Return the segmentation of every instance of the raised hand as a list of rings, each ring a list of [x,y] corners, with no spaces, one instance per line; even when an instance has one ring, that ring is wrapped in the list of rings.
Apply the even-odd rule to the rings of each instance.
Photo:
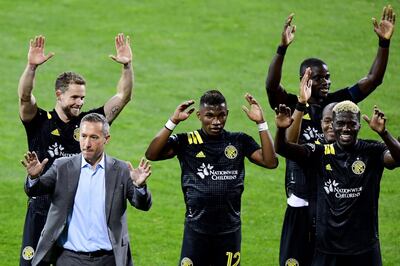
[[[115,61],[119,63],[124,65],[129,64],[132,60],[132,53],[130,45],[130,38],[128,35],[125,40],[124,33],[120,33],[115,37],[115,41],[116,55],[110,55],[109,57]]]
[[[43,162],[39,162],[37,155],[35,152],[29,152],[28,150],[28,152],[24,154],[24,160],[21,160],[21,164],[25,167],[28,174],[33,179],[37,178],[43,170],[48,160],[47,158],[42,161]]]
[[[54,56],[54,52],[51,52],[47,55],[44,54],[45,42],[45,37],[41,35],[39,36],[35,36],[34,40],[30,39],[30,45],[28,53],[28,64],[35,66],[41,65]]]
[[[251,94],[247,93],[245,95],[245,99],[246,99],[250,106],[250,109],[243,105],[242,108],[242,110],[246,113],[249,118],[250,119],[258,124],[265,122],[262,109],[258,102],[257,101]]]
[[[278,108],[275,108],[276,115],[275,120],[277,128],[287,128],[292,124],[293,120],[291,116],[291,112],[290,108],[283,104],[280,104]]]
[[[135,186],[140,187],[144,186],[146,183],[147,178],[151,175],[151,166],[148,160],[142,158],[137,168],[133,168],[133,167],[130,162],[127,162],[130,173],[130,177],[132,181]]]
[[[188,110],[187,109],[188,107],[194,104],[194,100],[187,100],[179,105],[176,109],[174,113],[171,118],[171,121],[176,124],[177,124],[182,121],[186,120],[195,109],[196,108],[192,108]]]
[[[374,30],[378,36],[378,37],[383,39],[390,40],[391,37],[394,31],[395,19],[395,14],[391,5],[388,5],[383,8],[382,16],[381,20],[378,25],[376,18],[372,18],[373,26],[374,26]]]
[[[296,27],[295,25],[291,25],[293,17],[294,17],[294,13],[291,13],[286,20],[282,34],[281,45],[285,46],[289,46],[294,39],[295,35]]]
[[[312,81],[311,76],[312,72],[310,67],[308,67],[305,72],[301,80],[300,85],[299,96],[298,100],[301,104],[302,103],[306,104],[309,99],[311,96]]]
[[[367,122],[371,129],[373,130],[379,134],[383,133],[385,130],[386,117],[385,117],[383,112],[379,110],[377,106],[374,106],[373,113],[371,119],[366,115],[363,115],[363,119]]]

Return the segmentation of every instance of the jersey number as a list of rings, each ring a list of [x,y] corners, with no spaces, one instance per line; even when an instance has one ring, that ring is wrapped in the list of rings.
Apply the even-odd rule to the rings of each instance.
[[[236,252],[234,255],[232,252],[226,252],[226,254],[228,257],[227,262],[227,266],[237,266],[240,262],[240,252]],[[236,263],[235,261],[233,265],[232,263],[232,259],[236,259]]]

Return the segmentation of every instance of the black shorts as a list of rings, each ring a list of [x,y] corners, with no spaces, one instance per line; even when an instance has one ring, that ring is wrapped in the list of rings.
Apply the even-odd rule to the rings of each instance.
[[[315,253],[312,264],[314,266],[318,266],[322,265],[327,266],[382,266],[382,262],[380,248],[379,243],[371,250],[361,254],[355,255],[338,255],[326,254],[321,252],[317,250]]]
[[[20,256],[20,266],[30,266],[32,258],[36,250],[37,245],[40,237],[41,232],[45,224],[51,200],[49,195],[41,196],[40,197],[30,198],[28,202],[28,207],[25,219],[24,227],[23,238]],[[50,265],[45,263],[41,263],[38,265]]]
[[[212,235],[202,234],[194,231],[189,226],[185,225],[183,239],[180,262],[179,263],[180,266],[198,265],[217,266],[224,265],[240,265],[240,261],[241,229],[231,233],[216,235]]]
[[[292,207],[288,205],[285,214],[282,230],[280,245],[279,262],[280,266],[295,265],[302,265],[307,266],[311,265],[315,247],[315,223],[314,212],[312,212],[312,207]]]

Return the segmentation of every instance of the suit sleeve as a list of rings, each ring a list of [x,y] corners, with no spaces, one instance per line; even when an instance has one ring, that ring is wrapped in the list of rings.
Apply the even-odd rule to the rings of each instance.
[[[58,160],[55,160],[50,168],[46,172],[45,174],[39,177],[38,176],[38,181],[30,186],[29,187],[29,182],[28,177],[27,177],[24,188],[25,188],[25,192],[29,197],[36,196],[44,195],[53,193],[56,184],[57,176],[57,172]]]
[[[138,188],[135,186],[130,178],[129,171],[127,167],[125,170],[125,174],[127,177],[127,198],[129,201],[131,205],[140,210],[147,211],[149,210],[152,205],[152,201],[151,192],[147,189],[147,185],[142,188]]]

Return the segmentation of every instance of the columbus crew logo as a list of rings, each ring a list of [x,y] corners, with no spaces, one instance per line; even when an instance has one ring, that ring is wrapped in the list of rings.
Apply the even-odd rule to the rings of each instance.
[[[23,250],[22,252],[22,256],[24,260],[31,260],[33,257],[34,253],[34,249],[30,246],[26,246]]]
[[[79,141],[80,135],[80,128],[79,127],[74,130],[73,138],[77,141]]]
[[[364,173],[366,167],[365,163],[360,160],[355,161],[352,165],[352,169],[353,173],[358,174],[356,175],[360,175]]]
[[[229,159],[235,159],[237,156],[238,152],[236,148],[232,145],[228,145],[225,149],[224,154],[225,152],[225,156]]]
[[[186,257],[185,257],[181,260],[181,264],[179,265],[184,266],[193,266],[193,264],[192,260]]]
[[[287,260],[286,259],[285,266],[299,266],[299,262],[295,259],[293,258],[291,258]]]

